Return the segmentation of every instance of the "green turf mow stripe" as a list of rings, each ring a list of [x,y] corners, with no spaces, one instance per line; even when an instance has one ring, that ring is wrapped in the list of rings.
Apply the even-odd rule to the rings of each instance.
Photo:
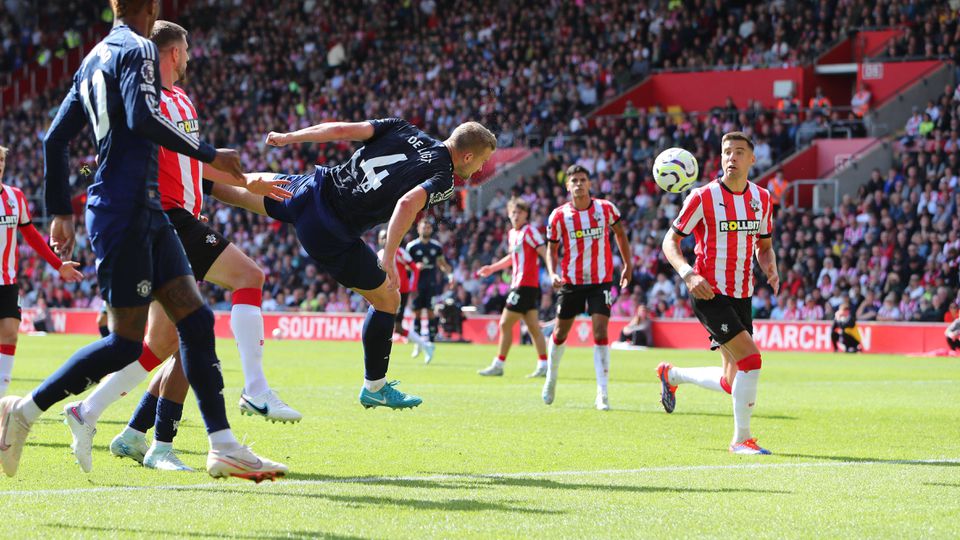
[[[890,460],[865,460],[859,461],[777,463],[750,463],[719,465],[664,466],[626,469],[587,470],[475,474],[445,474],[421,476],[381,476],[332,478],[312,480],[281,480],[274,485],[278,487],[312,485],[393,482],[438,481],[451,481],[467,479],[481,479],[553,477],[603,475],[624,475],[657,472],[678,472],[712,470],[818,468],[876,465],[915,465],[960,464],[960,459]],[[111,486],[84,488],[0,491],[0,496],[72,495],[79,494],[142,491],[167,491],[205,489],[215,492],[226,483],[214,483],[156,486]]]

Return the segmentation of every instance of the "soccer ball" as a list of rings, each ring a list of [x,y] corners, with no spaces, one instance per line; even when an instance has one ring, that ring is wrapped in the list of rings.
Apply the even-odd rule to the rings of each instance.
[[[653,177],[660,188],[671,193],[681,193],[690,188],[699,179],[699,167],[696,158],[685,149],[674,147],[663,151],[657,157],[653,166]]]

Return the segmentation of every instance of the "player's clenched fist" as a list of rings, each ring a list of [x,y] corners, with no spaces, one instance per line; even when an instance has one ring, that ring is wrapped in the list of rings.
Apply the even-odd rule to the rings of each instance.
[[[267,136],[265,141],[267,145],[279,147],[285,146],[289,143],[288,140],[289,139],[288,134],[284,133],[270,132]]]
[[[696,298],[702,300],[710,300],[715,296],[712,288],[705,278],[696,273],[691,273],[684,280],[691,294]]]

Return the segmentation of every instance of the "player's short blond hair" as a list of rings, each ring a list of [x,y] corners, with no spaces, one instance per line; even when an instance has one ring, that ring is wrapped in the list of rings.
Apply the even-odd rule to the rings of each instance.
[[[0,146],[0,156],[4,157],[5,158],[8,154],[9,150],[8,148],[1,145]]]
[[[468,121],[458,126],[454,130],[449,138],[454,147],[461,151],[468,151],[479,152],[487,149],[496,151],[497,143],[495,135],[488,129],[478,122],[472,121]]]
[[[507,206],[508,212],[514,208],[519,209],[523,211],[529,216],[531,211],[530,204],[525,200],[519,197],[512,197],[508,202]]]

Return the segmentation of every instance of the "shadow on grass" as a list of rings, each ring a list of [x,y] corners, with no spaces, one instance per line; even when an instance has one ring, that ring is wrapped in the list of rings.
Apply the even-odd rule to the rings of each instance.
[[[960,461],[915,460],[899,459],[887,459],[864,457],[858,457],[834,455],[817,455],[807,454],[785,453],[776,452],[776,455],[783,457],[792,457],[832,461],[855,463],[869,463],[899,465],[913,465],[936,466],[960,467]]]
[[[176,491],[181,492],[195,491],[208,494],[212,492],[219,493],[233,493],[251,495],[258,497],[277,497],[289,499],[298,498],[319,499],[356,507],[369,505],[377,507],[392,506],[422,510],[434,510],[468,512],[487,511],[494,511],[546,515],[563,513],[559,511],[520,507],[516,505],[513,500],[506,503],[497,503],[468,499],[454,499],[439,501],[381,496],[362,496],[340,495],[320,493],[297,493],[261,490],[253,491],[241,489],[218,489],[214,490],[199,488],[183,488]]]
[[[246,540],[253,540],[262,539],[269,540],[319,538],[333,540],[356,540],[362,537],[326,533],[319,531],[260,531],[249,534],[240,534],[224,532],[212,533],[177,531],[166,529],[161,530],[141,528],[108,527],[86,526],[62,523],[47,523],[44,527],[56,529],[79,531],[88,531],[100,533],[111,536],[121,532],[141,535],[146,534],[160,536],[167,536],[175,532],[177,537],[198,538],[220,538]]]
[[[742,493],[791,494],[791,491],[738,488],[716,488],[708,489],[667,486],[645,486],[610,484],[571,483],[542,478],[510,476],[438,474],[446,478],[437,480],[423,479],[397,479],[369,477],[365,478],[343,478],[325,475],[297,474],[287,475],[291,479],[324,481],[340,484],[356,483],[360,484],[381,485],[425,489],[472,489],[496,487],[522,487],[544,489],[585,490],[637,493]]]
[[[58,443],[50,442],[39,442],[29,441],[27,444],[27,448],[33,446],[51,448],[63,448],[69,451],[71,451],[69,442]],[[95,460],[97,456],[102,456],[114,458],[109,452],[109,443],[105,443],[103,444],[97,444],[93,445]],[[179,448],[176,449],[177,454],[182,454],[200,456],[207,456],[207,452],[203,451],[204,452]]]
[[[948,487],[955,487],[960,488],[960,484],[942,483],[924,482],[923,485],[927,486]]]
[[[719,417],[732,418],[733,416],[732,412],[730,413],[691,412],[675,412],[670,415],[673,416],[687,416],[710,417]],[[752,418],[779,420],[798,420],[798,417],[783,415],[757,414],[753,414]]]
[[[643,409],[624,407],[618,407],[614,403],[609,410],[602,414],[630,413],[643,414],[657,414],[662,415],[666,413],[661,409]],[[686,412],[674,412],[670,416],[720,417],[732,419],[733,413]],[[766,419],[771,420],[799,420],[798,417],[782,415],[776,415],[754,414],[752,418]],[[578,410],[595,410],[594,406],[581,405],[561,406],[559,408]]]

